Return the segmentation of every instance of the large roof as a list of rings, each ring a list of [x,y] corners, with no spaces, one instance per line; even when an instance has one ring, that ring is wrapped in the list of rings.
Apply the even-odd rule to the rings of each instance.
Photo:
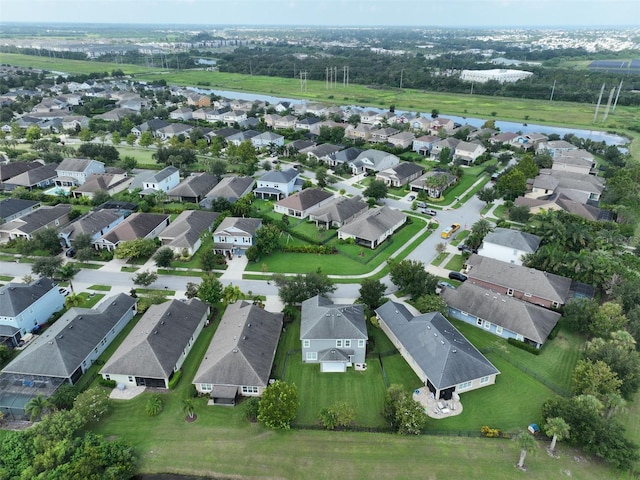
[[[456,289],[444,288],[441,294],[447,305],[451,307],[488,321],[527,338],[541,344],[545,342],[549,334],[561,317],[560,313],[555,312],[531,303],[522,301],[470,283],[466,281]]]
[[[61,232],[63,234],[69,234],[71,238],[75,238],[79,233],[85,233],[93,235],[101,231],[123,215],[113,210],[100,210],[96,211],[92,211],[63,228]]]
[[[297,178],[299,174],[297,170],[293,168],[288,168],[290,169],[280,171],[276,170],[272,170],[268,172],[261,176],[259,180],[263,182],[280,183],[288,183]]]
[[[196,244],[202,233],[211,227],[220,214],[215,212],[200,211],[194,210],[185,210],[158,236],[162,240],[171,240],[169,246],[185,248],[192,247]]]
[[[255,235],[256,231],[262,226],[262,219],[238,217],[226,217],[220,224],[213,234],[216,235],[227,235],[231,236],[245,233],[251,236]]]
[[[59,172],[69,171],[78,172],[83,172],[93,163],[98,163],[104,167],[104,163],[96,161],[97,160],[78,158],[65,158],[59,165],[56,169]]]
[[[537,250],[540,243],[540,239],[538,236],[524,232],[518,230],[498,227],[484,237],[484,244],[489,243],[532,253]]]
[[[8,283],[0,288],[0,317],[15,317],[25,310],[55,287],[56,285],[53,281],[45,277],[43,277],[28,284],[16,283]]]
[[[55,206],[43,206],[18,219],[12,221],[2,225],[0,228],[4,231],[18,230],[26,234],[32,233],[54,221],[68,214],[71,209],[71,205],[67,204],[60,204]]]
[[[69,310],[31,343],[28,347],[3,369],[3,373],[17,373],[64,378],[68,378],[80,367],[82,363],[123,316],[136,304],[137,300],[125,294],[119,294],[104,300],[96,309],[74,308]]]
[[[236,201],[239,198],[249,192],[255,182],[255,180],[251,177],[232,177],[225,177],[206,194],[206,199],[225,198],[232,202]]]
[[[101,374],[129,375],[156,378],[168,378],[173,371],[180,357],[190,341],[204,316],[208,314],[208,305],[196,299],[191,299],[185,302],[172,300],[159,305],[151,305],[129,334],[100,371]]]
[[[567,298],[572,281],[571,279],[550,273],[489,258],[474,254],[465,262],[469,268],[467,275],[472,283],[476,280],[493,284],[505,288],[513,288],[543,299],[564,304]]]
[[[325,297],[319,295],[306,300],[302,304],[302,316],[300,332],[300,339],[364,339],[368,338],[363,306],[359,304],[335,304]]]
[[[324,222],[337,222],[341,223],[368,209],[368,204],[362,200],[361,196],[357,195],[353,197],[338,197],[327,205],[320,206],[311,213],[312,219]]]
[[[433,312],[414,316],[403,304],[390,301],[376,309],[376,313],[381,320],[389,329],[402,345],[402,355],[409,355],[438,390],[452,387],[465,382],[500,373],[447,319],[437,312]]]
[[[296,193],[277,202],[277,205],[287,208],[300,211],[304,211],[332,197],[333,194],[318,188],[309,188]]]
[[[267,386],[283,323],[283,313],[272,313],[244,301],[240,301],[228,306],[224,314],[194,378],[193,383],[205,383],[214,385],[255,386]]]
[[[178,185],[167,192],[167,196],[172,197],[192,197],[197,198],[204,197],[216,185],[218,180],[215,176],[205,173],[200,173],[202,174],[191,175],[187,177]]]
[[[119,242],[133,240],[140,238],[144,238],[152,231],[169,218],[169,215],[138,212],[133,214],[128,217],[124,221],[109,232],[100,238],[105,240],[115,245]]]
[[[40,204],[39,202],[31,200],[27,200],[10,198],[7,198],[0,201],[0,222],[7,218],[25,210],[30,209]]]
[[[351,222],[340,228],[340,231],[369,241],[377,240],[382,235],[404,219],[406,219],[406,215],[400,211],[392,209],[384,205],[383,207],[369,210]]]

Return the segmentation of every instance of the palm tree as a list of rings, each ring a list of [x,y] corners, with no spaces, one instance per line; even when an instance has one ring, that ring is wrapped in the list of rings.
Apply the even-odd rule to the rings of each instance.
[[[81,305],[83,301],[83,297],[79,294],[69,294],[65,299],[64,304],[65,308],[69,309],[74,307],[78,307]]]
[[[195,415],[195,409],[192,398],[185,398],[187,399],[183,399],[182,404],[183,412],[190,418],[188,419],[193,419]]]
[[[551,454],[555,453],[556,442],[559,440],[563,440],[569,436],[570,427],[563,418],[559,417],[553,417],[547,419],[543,427],[545,434],[552,437],[551,443],[548,450]]]
[[[224,288],[222,294],[223,294],[224,302],[227,304],[233,303],[240,299],[245,297],[245,296],[239,287],[232,284],[230,284]]]
[[[536,442],[532,435],[527,432],[528,431],[524,431],[517,435],[516,440],[518,445],[521,450],[519,460],[517,464],[517,468],[524,469],[524,462],[526,457],[528,453],[534,450],[537,446]]]
[[[25,413],[29,415],[31,421],[33,421],[39,417],[49,409],[51,404],[41,393],[39,395],[30,399],[24,407]]]

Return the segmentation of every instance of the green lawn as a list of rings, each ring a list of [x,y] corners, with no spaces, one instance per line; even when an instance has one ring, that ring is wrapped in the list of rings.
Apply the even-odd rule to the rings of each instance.
[[[442,252],[437,255],[431,263],[433,265],[438,266],[447,258],[449,254],[446,252]]]
[[[454,271],[458,271],[462,270],[462,268],[464,261],[464,257],[461,255],[454,255],[445,266],[446,269]]]
[[[104,291],[110,291],[112,287],[108,285],[90,285],[92,286],[88,287],[89,290]]]
[[[8,282],[12,281],[14,277],[13,276],[1,275],[0,276],[0,281]]]

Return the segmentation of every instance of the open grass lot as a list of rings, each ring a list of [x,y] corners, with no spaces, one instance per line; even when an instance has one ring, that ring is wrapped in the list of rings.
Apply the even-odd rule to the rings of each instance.
[[[120,69],[126,74],[149,73],[151,69],[141,66],[126,64],[63,59],[47,57],[4,53],[0,53],[0,63],[13,65],[22,67],[58,71],[62,71],[75,74],[87,74],[95,72],[110,72],[114,70]]]

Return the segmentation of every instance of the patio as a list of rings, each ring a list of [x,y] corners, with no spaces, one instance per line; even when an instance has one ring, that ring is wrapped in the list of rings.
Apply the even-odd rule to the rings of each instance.
[[[462,413],[463,407],[456,393],[451,400],[436,399],[433,394],[427,387],[424,387],[413,391],[413,399],[425,407],[425,412],[430,418],[441,419],[458,415]]]

